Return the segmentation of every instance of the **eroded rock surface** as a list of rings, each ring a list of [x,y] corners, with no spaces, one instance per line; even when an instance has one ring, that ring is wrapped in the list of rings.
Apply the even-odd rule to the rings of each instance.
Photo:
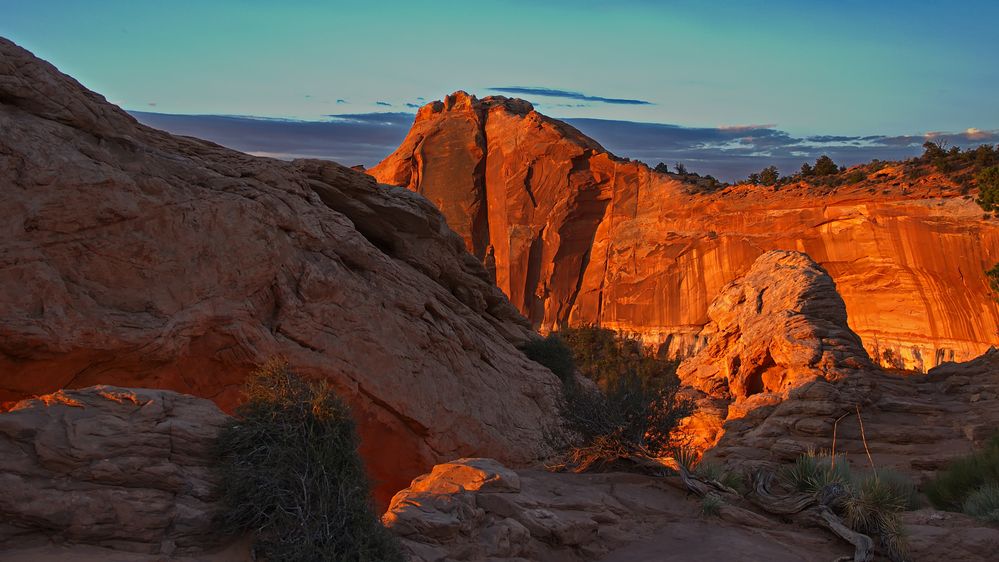
[[[779,560],[807,560],[808,551],[825,553],[830,560],[844,550],[830,538],[821,536],[799,537],[796,543],[773,545],[777,525],[765,517],[742,513],[741,517],[722,515],[722,519],[703,520],[698,514],[699,504],[664,478],[624,473],[588,474],[552,473],[536,470],[511,470],[490,459],[462,459],[436,467],[396,495],[382,521],[400,537],[411,562],[432,562],[448,560],[491,561],[515,561],[538,560],[561,562],[589,560],[661,560],[665,552],[680,560],[706,560],[724,544],[743,544],[748,555],[779,552],[789,555]],[[691,542],[684,539],[699,534],[702,540]]]
[[[166,556],[192,554],[216,547],[221,540],[211,522],[216,510],[213,471],[215,436],[228,417],[210,401],[168,391],[97,386],[79,390],[67,390],[20,402],[0,417],[0,533],[0,549],[67,543]]]
[[[494,273],[497,284],[536,326],[553,329],[564,322],[599,325],[642,335],[647,343],[665,346],[670,353],[686,355],[697,349],[696,334],[708,320],[708,306],[726,284],[746,273],[759,255],[774,248],[808,253],[833,277],[846,304],[852,330],[859,335],[876,363],[925,370],[946,361],[964,361],[978,356],[998,341],[999,311],[982,272],[999,260],[999,222],[982,218],[981,209],[950,180],[936,173],[911,181],[900,168],[884,168],[861,183],[831,189],[800,184],[779,188],[740,185],[715,193],[692,193],[690,186],[637,162],[619,159],[569,125],[541,115],[528,102],[496,96],[480,100],[459,92],[422,107],[408,136],[394,153],[368,172],[379,180],[422,193],[439,207],[470,250]]]
[[[250,156],[195,139],[174,136],[141,125],[123,111],[7,40],[0,39],[0,246],[0,399],[8,403],[37,394],[101,383],[170,389],[213,399],[225,409],[236,405],[241,380],[256,364],[281,355],[306,376],[325,377],[352,406],[362,437],[362,452],[383,500],[439,461],[486,453],[511,463],[530,461],[553,414],[558,382],[549,371],[526,359],[514,346],[530,334],[530,328],[430,202],[404,189],[380,186],[368,176],[327,161],[286,162]]]

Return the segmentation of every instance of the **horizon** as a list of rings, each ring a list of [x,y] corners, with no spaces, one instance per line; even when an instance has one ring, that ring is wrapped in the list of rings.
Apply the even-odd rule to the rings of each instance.
[[[937,137],[962,146],[999,142],[999,115],[990,93],[999,89],[999,70],[980,63],[978,53],[997,51],[999,40],[987,27],[999,14],[999,5],[987,2],[909,6],[902,2],[817,4],[750,2],[722,8],[683,1],[663,3],[633,0],[607,8],[596,2],[550,2],[538,6],[519,0],[507,0],[473,8],[462,4],[394,1],[376,5],[295,0],[275,7],[255,0],[227,0],[206,5],[185,1],[167,6],[102,0],[84,4],[61,0],[7,6],[0,32],[132,113],[263,119],[325,123],[345,117],[394,118],[461,88],[479,97],[502,95],[526,99],[546,115],[571,123],[618,155],[651,164],[684,162],[689,169],[730,181],[773,163],[787,174],[824,152],[847,165],[916,155],[923,141]],[[382,144],[346,165],[372,164],[392,152]],[[366,145],[369,132],[331,141]],[[206,139],[245,149],[219,140],[225,135],[200,126]],[[287,144],[250,152],[294,154]],[[349,158],[351,153],[326,151],[316,157]],[[878,146],[875,139],[893,139],[889,146]]]

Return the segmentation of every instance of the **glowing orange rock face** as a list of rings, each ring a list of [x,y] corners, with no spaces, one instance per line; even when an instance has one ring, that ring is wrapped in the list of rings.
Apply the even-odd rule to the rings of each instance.
[[[259,159],[211,144],[150,129],[26,51],[0,37],[0,209],[4,210],[0,252],[0,400],[6,403],[63,388],[107,384],[168,389],[209,398],[227,410],[238,404],[241,380],[256,364],[280,355],[305,377],[325,378],[352,407],[362,439],[362,451],[382,502],[436,463],[467,455],[488,454],[514,464],[533,460],[542,440],[542,427],[554,422],[558,382],[551,372],[524,357],[515,347],[531,334],[530,328],[431,204],[407,190],[377,185],[370,177],[330,162]]]
[[[983,219],[981,210],[943,177],[930,175],[912,184],[896,169],[881,170],[870,183],[830,189],[797,184],[779,189],[740,185],[715,194],[689,193],[690,186],[637,162],[619,159],[570,126],[537,113],[526,101],[495,97],[478,100],[461,92],[423,107],[402,146],[369,172],[380,181],[421,192],[439,207],[473,254],[493,273],[497,284],[537,328],[593,323],[642,335],[647,343],[664,346],[672,353],[688,354],[699,346],[696,334],[707,321],[707,307],[724,285],[745,273],[756,258],[771,248],[806,252],[831,274],[845,302],[851,327],[877,362],[925,370],[946,360],[970,360],[998,341],[999,313],[982,272],[999,259],[999,222]]]

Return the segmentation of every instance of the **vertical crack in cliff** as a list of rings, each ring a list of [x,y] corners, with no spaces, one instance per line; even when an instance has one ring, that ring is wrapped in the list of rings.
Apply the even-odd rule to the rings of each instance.
[[[491,241],[489,226],[488,183],[488,159],[489,145],[486,130],[487,109],[479,107],[476,115],[478,122],[478,134],[475,140],[477,146],[482,153],[473,171],[473,189],[476,195],[477,207],[474,214],[471,218],[472,222],[470,232],[473,248],[473,255],[484,264]],[[491,281],[495,283],[495,273]]]

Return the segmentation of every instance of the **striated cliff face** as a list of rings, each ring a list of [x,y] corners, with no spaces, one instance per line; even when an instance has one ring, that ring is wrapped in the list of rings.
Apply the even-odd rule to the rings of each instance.
[[[259,362],[281,355],[304,375],[327,378],[352,407],[359,424],[364,455],[383,501],[435,463],[465,455],[490,454],[515,463],[533,459],[544,427],[552,421],[558,382],[548,370],[525,358],[514,346],[531,334],[530,328],[430,202],[406,190],[377,185],[370,177],[327,161],[286,162],[249,156],[210,143],[150,129],[26,51],[0,38],[0,281],[0,403],[58,390],[102,384],[168,389],[210,398],[227,410],[238,402],[241,379]]]
[[[832,189],[799,184],[779,189],[740,185],[715,193],[691,193],[690,186],[639,163],[618,158],[570,126],[537,113],[528,102],[500,97],[478,98],[459,92],[421,108],[410,133],[398,150],[368,172],[380,181],[418,191],[438,206],[469,249],[494,275],[497,284],[533,324],[546,330],[564,323],[593,323],[642,335],[647,343],[665,346],[669,353],[687,355],[701,344],[695,335],[707,321],[707,306],[725,285],[746,272],[756,258],[771,248],[808,253],[833,277],[849,312],[850,324],[872,356],[883,364],[925,370],[947,360],[965,360],[979,355],[999,340],[999,313],[982,272],[999,260],[999,223],[983,219],[981,210],[945,178],[932,174],[915,182],[905,179],[900,169],[886,168],[866,183]]]

